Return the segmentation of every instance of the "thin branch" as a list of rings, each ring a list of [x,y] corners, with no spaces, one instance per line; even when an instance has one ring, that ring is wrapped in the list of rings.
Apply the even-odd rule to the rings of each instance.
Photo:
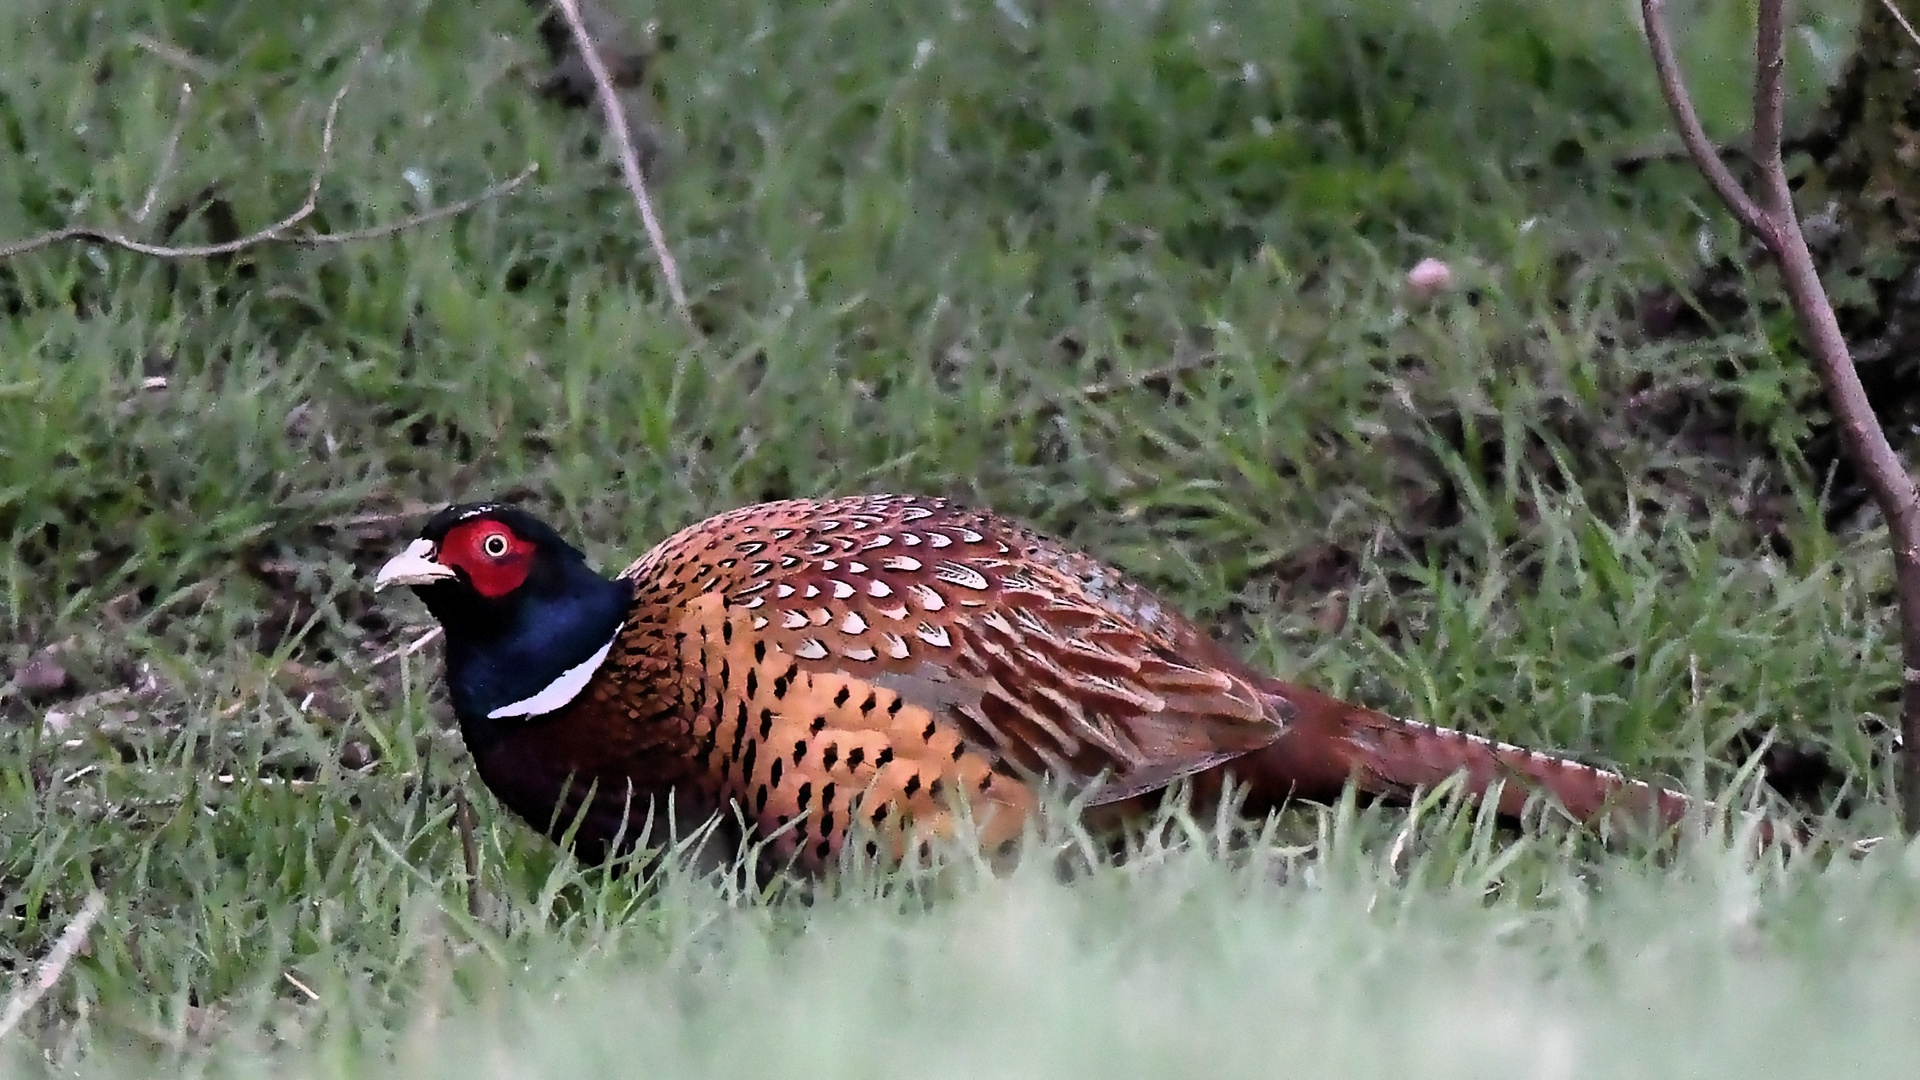
[[[353,530],[377,525],[383,528],[408,526],[429,515],[444,504],[439,503],[407,502],[397,509],[386,511],[367,511],[344,517],[327,519],[318,523],[320,527],[335,530]]]
[[[1758,207],[1746,193],[1721,159],[1714,145],[1704,132],[1678,67],[1663,14],[1664,0],[1641,0],[1643,19],[1650,49],[1663,95],[1674,117],[1681,136],[1695,164],[1740,223],[1765,239],[1769,228]]]
[[[539,171],[538,163],[531,163],[508,180],[497,182],[466,198],[400,219],[360,229],[326,233],[305,234],[280,238],[285,242],[297,246],[317,247],[350,243],[383,238],[443,219],[463,215],[484,204],[514,192]]]
[[[686,325],[698,335],[698,330],[682,285],[678,269],[654,210],[631,136],[631,128],[612,77],[582,17],[576,0],[551,0],[563,15],[575,39],[579,53],[594,82],[608,131],[614,142],[623,176],[640,214],[649,242],[661,267],[671,300]]]
[[[329,101],[322,129],[320,151],[303,200],[294,211],[269,226],[233,240],[209,245],[170,246],[139,241],[123,232],[91,226],[69,226],[10,243],[0,244],[0,261],[66,242],[78,240],[95,242],[159,259],[207,258],[232,254],[257,246],[276,242],[299,246],[334,245],[381,238],[437,220],[463,214],[487,202],[515,191],[537,172],[538,164],[532,164],[510,179],[491,185],[474,196],[395,221],[362,229],[331,233],[304,233],[290,236],[288,232],[314,215],[325,176],[331,163],[338,115],[343,100],[352,85],[351,72]],[[138,221],[147,208],[143,205]]]
[[[1761,167],[1767,188],[1774,187],[1774,173],[1780,180],[1778,195],[1785,195],[1785,199],[1764,207],[1776,231],[1782,226],[1781,215],[1792,215],[1790,194],[1786,194],[1784,166],[1782,156],[1784,44],[1784,26],[1783,3],[1762,1],[1758,15],[1753,100],[1752,159]]]
[[[1906,33],[1916,46],[1920,46],[1920,35],[1892,0],[1880,0],[1881,3]]]
[[[143,224],[152,212],[161,191],[171,172],[178,144],[189,116],[189,106],[193,91],[191,84],[183,83],[180,89],[180,98],[174,122],[163,144],[154,176],[139,207],[131,217],[136,224]]]
[[[182,247],[154,245],[134,240],[122,233],[85,226],[72,226],[48,232],[37,237],[0,246],[0,259],[9,258],[68,240],[87,239],[120,247],[137,253],[161,258],[206,257],[230,254],[276,238],[314,213],[326,170],[330,164],[339,108],[351,85],[350,78],[342,82],[330,101],[323,124],[319,154],[305,198],[297,209],[278,222],[250,235],[220,244]]]
[[[407,645],[395,648],[378,656],[372,661],[370,666],[378,667],[397,659],[414,655],[439,638],[443,632],[443,627],[435,626]]]
[[[290,971],[283,971],[283,978],[309,1002],[316,1002],[320,1001],[320,995],[307,984],[296,976]]]
[[[64,929],[51,950],[38,966],[33,976],[16,989],[0,1016],[0,1039],[4,1039],[13,1032],[36,1003],[57,984],[84,944],[94,925],[105,911],[106,899],[104,894],[96,890],[89,894],[81,909]]]
[[[1899,788],[1902,820],[1909,833],[1920,831],[1920,490],[1889,442],[1863,386],[1795,210],[1781,146],[1784,33],[1784,0],[1760,0],[1757,20],[1753,158],[1760,171],[1764,211],[1736,182],[1706,145],[1689,97],[1679,78],[1660,10],[1663,0],[1641,0],[1647,35],[1664,94],[1697,165],[1733,213],[1758,235],[1777,265],[1803,338],[1846,439],[1848,451],[1886,521],[1892,543],[1902,654],[1901,772]]]
[[[202,82],[212,82],[218,79],[222,72],[218,66],[203,59],[174,44],[143,34],[135,33],[128,39],[132,45]]]
[[[505,181],[498,182],[467,198],[391,222],[356,230],[288,235],[286,231],[312,215],[317,207],[309,203],[272,225],[249,235],[218,244],[180,246],[158,245],[136,240],[122,233],[89,226],[66,227],[0,246],[0,259],[6,259],[68,241],[83,240],[104,244],[151,257],[169,260],[220,256],[275,242],[298,247],[333,246],[382,238],[444,219],[464,214],[486,203],[513,193],[539,171],[536,162]]]
[[[356,230],[288,235],[286,231],[311,216],[317,207],[310,201],[276,223],[251,234],[219,244],[178,246],[149,244],[129,237],[123,233],[86,226],[66,227],[0,246],[0,259],[6,259],[64,242],[82,240],[105,244],[142,255],[168,260],[222,256],[274,242],[300,247],[323,247],[379,239],[447,218],[462,215],[490,201],[512,194],[539,171],[536,162],[505,181],[498,182],[467,198],[391,222]]]

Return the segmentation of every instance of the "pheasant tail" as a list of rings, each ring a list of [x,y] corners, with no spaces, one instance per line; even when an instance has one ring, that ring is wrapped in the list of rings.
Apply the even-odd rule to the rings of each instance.
[[[1234,762],[1232,770],[1256,805],[1276,805],[1293,796],[1328,802],[1338,798],[1348,781],[1376,796],[1403,796],[1459,775],[1469,796],[1481,801],[1499,787],[1496,809],[1504,816],[1518,817],[1536,794],[1544,793],[1571,817],[1587,825],[1606,823],[1628,830],[1669,829],[1689,817],[1716,809],[1684,794],[1576,761],[1453,729],[1402,720],[1294,684],[1271,680],[1262,688],[1293,711],[1293,721],[1275,742]],[[1788,829],[1764,818],[1758,823],[1759,842],[1771,845]]]

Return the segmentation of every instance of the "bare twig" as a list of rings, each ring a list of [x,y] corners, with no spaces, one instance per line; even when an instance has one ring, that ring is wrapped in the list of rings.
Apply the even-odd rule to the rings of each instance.
[[[593,79],[608,131],[614,142],[623,176],[640,214],[647,237],[659,263],[672,302],[688,328],[698,333],[675,261],[653,208],[631,134],[631,127],[612,77],[581,15],[577,0],[551,0],[564,17],[576,41],[578,50]]]
[[[1920,33],[1916,33],[1915,28],[1892,0],[1880,0],[1881,4],[1901,27],[1916,46],[1920,46]]]
[[[84,944],[93,927],[105,911],[106,899],[104,894],[96,890],[89,894],[81,909],[67,925],[48,954],[37,967],[32,977],[23,981],[8,1001],[4,1013],[0,1013],[0,1039],[4,1039],[13,1032],[36,1003],[56,985]]]
[[[311,1003],[320,1001],[320,995],[307,984],[297,977],[290,971],[283,971],[283,979]]]
[[[275,238],[313,214],[327,169],[330,165],[339,109],[352,84],[350,77],[343,81],[329,102],[322,128],[320,149],[305,198],[296,210],[278,222],[250,235],[220,244],[186,247],[170,247],[137,241],[121,233],[84,226],[72,226],[51,231],[32,238],[0,246],[0,258],[8,258],[71,239],[88,239],[121,247],[134,252],[160,258],[205,257],[230,254]]]
[[[183,72],[203,82],[212,82],[220,76],[221,71],[219,67],[173,44],[145,34],[136,33],[129,38],[131,44]]]
[[[538,172],[538,163],[531,163],[512,177],[492,184],[471,196],[400,219],[360,229],[326,233],[307,234],[280,238],[287,243],[299,246],[322,246],[343,244],[383,238],[446,218],[462,215],[486,203],[512,193]]]
[[[1705,139],[1675,62],[1662,13],[1662,0],[1642,0],[1643,20],[1663,92],[1697,166],[1736,217],[1758,237],[1780,269],[1782,281],[1834,413],[1844,431],[1848,449],[1886,521],[1891,536],[1902,644],[1901,817],[1909,833],[1920,830],[1920,492],[1887,438],[1871,406],[1797,217],[1781,148],[1781,114],[1784,31],[1783,0],[1760,0],[1756,47],[1753,159],[1760,173],[1760,196],[1757,201],[1737,184]]]
[[[394,526],[410,524],[438,509],[443,504],[437,503],[409,502],[396,509],[388,511],[368,511],[349,516],[324,520],[318,523],[322,528],[351,530],[374,526]]]
[[[1643,21],[1662,92],[1674,116],[1680,134],[1694,162],[1723,201],[1743,225],[1766,239],[1767,228],[1758,209],[1720,158],[1704,131],[1678,68],[1662,10],[1665,0],[1642,0]]]
[[[377,239],[444,218],[466,213],[479,205],[513,192],[538,171],[535,163],[508,180],[491,185],[474,196],[396,221],[363,229],[332,233],[289,233],[316,213],[322,184],[331,161],[340,105],[353,83],[349,75],[330,100],[323,123],[319,153],[304,199],[294,211],[272,224],[247,235],[217,244],[178,246],[155,244],[135,239],[124,232],[92,226],[67,226],[18,241],[0,244],[0,259],[12,258],[60,243],[81,240],[104,244],[146,256],[163,259],[205,258],[232,254],[275,241],[296,246],[322,246]],[[150,209],[144,204],[134,220],[139,222]],[[155,179],[155,191],[164,176]],[[170,151],[163,158],[163,173]]]
[[[1784,167],[1781,149],[1784,103],[1784,21],[1781,4],[1762,1],[1757,27],[1755,79],[1753,97],[1752,159],[1765,175],[1778,169],[1784,181]],[[1777,216],[1782,206],[1769,206],[1763,208]],[[1783,204],[1788,216],[1793,215],[1790,202]],[[1776,216],[1773,223],[1777,229],[1781,224]],[[1769,187],[1773,177],[1767,175]]]
[[[476,920],[484,919],[485,899],[480,876],[476,818],[463,786],[456,785],[453,794],[455,809],[454,818],[460,841],[463,863],[467,881],[467,903],[469,915]]]
[[[397,659],[414,655],[439,638],[444,630],[441,626],[435,626],[405,646],[398,647],[380,655],[371,662],[371,666],[378,667]]]

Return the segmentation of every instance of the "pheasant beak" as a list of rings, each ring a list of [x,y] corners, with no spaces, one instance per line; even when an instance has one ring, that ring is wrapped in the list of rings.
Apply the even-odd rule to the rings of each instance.
[[[455,577],[454,570],[434,560],[436,549],[434,542],[424,539],[416,539],[401,553],[390,560],[378,571],[375,581],[375,592],[394,585],[420,586]]]

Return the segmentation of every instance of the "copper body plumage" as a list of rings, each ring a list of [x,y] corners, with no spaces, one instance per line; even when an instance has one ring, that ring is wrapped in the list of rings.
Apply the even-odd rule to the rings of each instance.
[[[766,503],[722,514],[678,532],[625,569],[632,600],[602,665],[563,708],[516,725],[476,754],[481,775],[505,803],[536,826],[561,828],[579,815],[578,850],[591,857],[670,793],[684,815],[736,809],[782,855],[814,870],[832,864],[852,837],[870,854],[894,858],[956,829],[963,810],[985,846],[1019,836],[1047,784],[1078,792],[1093,812],[1119,816],[1146,807],[1174,781],[1189,776],[1203,798],[1230,775],[1247,787],[1255,811],[1295,798],[1334,799],[1349,781],[1374,794],[1398,794],[1460,774],[1476,796],[1503,782],[1499,809],[1512,815],[1540,788],[1581,821],[1622,812],[1649,826],[1671,825],[1691,809],[1688,797],[1572,761],[1446,729],[1401,721],[1262,674],[1116,569],[1005,519],[937,499],[879,495]]]

